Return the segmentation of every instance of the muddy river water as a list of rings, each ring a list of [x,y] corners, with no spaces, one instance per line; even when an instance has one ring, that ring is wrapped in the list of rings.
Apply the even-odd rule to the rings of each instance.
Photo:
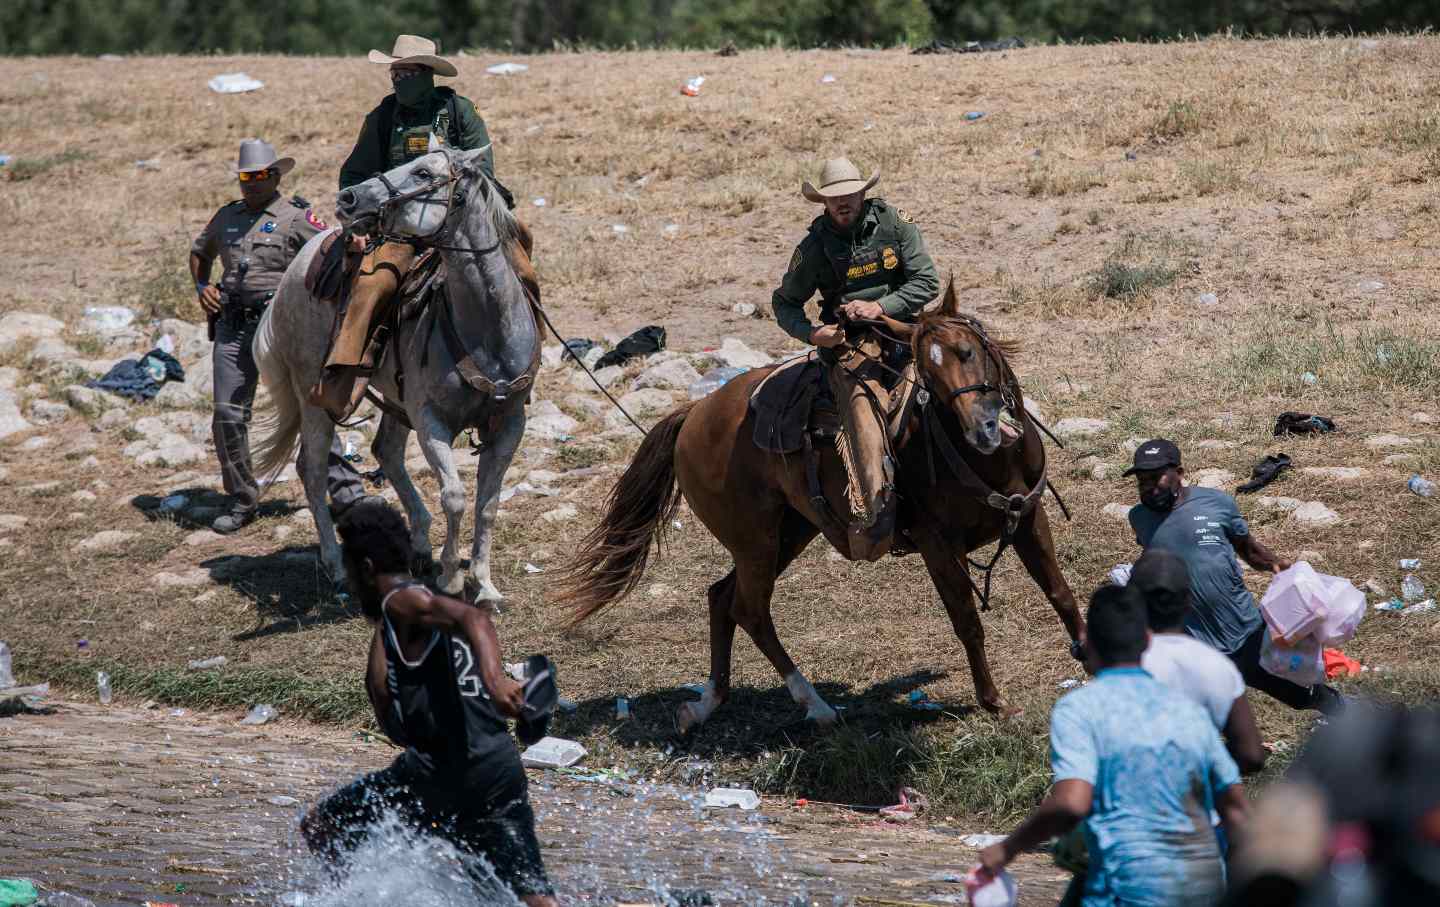
[[[395,829],[374,838],[353,876],[338,883],[321,872],[296,839],[299,813],[329,789],[388,762],[396,752],[384,743],[358,739],[338,729],[283,722],[256,728],[239,725],[233,716],[59,701],[54,714],[0,718],[0,877],[32,879],[44,892],[67,892],[100,905],[282,904],[322,907],[345,904],[449,905],[511,902],[507,897],[478,895],[458,882],[453,853]],[[768,798],[756,812],[704,809],[701,791],[603,778],[589,781],[532,770],[531,787],[547,869],[566,903],[699,903],[705,891],[714,904],[961,904],[966,899],[958,879],[974,862],[974,852],[959,836],[982,829],[923,824],[892,825],[862,814]],[[1062,877],[1043,854],[1017,862],[1022,904],[1054,904],[1064,888]]]

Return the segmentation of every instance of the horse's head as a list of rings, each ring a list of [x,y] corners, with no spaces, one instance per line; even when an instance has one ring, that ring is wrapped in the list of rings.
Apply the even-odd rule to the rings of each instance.
[[[948,409],[959,422],[965,441],[982,455],[991,454],[1000,447],[1002,439],[1000,417],[1002,410],[1007,407],[1011,377],[1004,356],[1015,351],[1015,345],[992,339],[978,320],[960,312],[952,276],[939,309],[921,315],[913,326],[889,322],[889,326],[910,342],[922,385],[933,398],[932,405]]]
[[[336,202],[336,213],[344,225],[362,234],[378,229],[388,236],[422,238],[434,236],[442,230],[451,210],[459,181],[478,172],[485,148],[460,152],[443,148],[432,137],[430,150],[423,156],[340,192]]]

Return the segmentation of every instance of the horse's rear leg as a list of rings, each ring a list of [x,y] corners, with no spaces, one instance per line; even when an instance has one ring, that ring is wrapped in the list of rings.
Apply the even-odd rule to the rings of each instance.
[[[984,646],[984,630],[964,564],[958,560],[954,549],[933,533],[913,529],[911,535],[918,545],[933,582],[942,599],[956,636],[965,648],[977,697],[982,707],[992,713],[1008,717],[1019,713],[1004,703],[993,680]]]
[[[446,517],[447,529],[441,555],[440,590],[449,595],[460,595],[463,591],[464,580],[460,570],[460,560],[458,550],[466,497],[465,488],[455,466],[452,445],[455,433],[438,418],[430,406],[423,406],[418,414],[419,418],[412,417],[423,452],[441,487],[441,505]]]
[[[1059,566],[1055,553],[1047,515],[1042,507],[1037,507],[1032,522],[1020,527],[1014,538],[1014,547],[1027,571],[1046,596],[1062,622],[1072,642],[1083,640],[1084,625],[1073,594]]]
[[[515,405],[495,436],[488,439],[477,457],[475,501],[475,523],[470,570],[470,576],[476,587],[476,603],[499,604],[504,598],[493,583],[490,568],[490,558],[494,525],[498,509],[501,483],[524,433],[525,415],[523,405]]]
[[[429,536],[432,520],[429,512],[405,465],[405,452],[410,430],[395,417],[385,413],[382,417],[371,447],[385,477],[391,482],[406,513],[409,524],[412,555],[412,571],[418,575],[428,574],[433,567],[433,559]]]

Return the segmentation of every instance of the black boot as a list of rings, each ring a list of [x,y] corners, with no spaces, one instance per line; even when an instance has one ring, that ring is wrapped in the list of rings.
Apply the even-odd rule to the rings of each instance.
[[[229,512],[217,518],[211,525],[212,530],[223,535],[231,534],[248,525],[256,519],[256,508],[234,505]]]

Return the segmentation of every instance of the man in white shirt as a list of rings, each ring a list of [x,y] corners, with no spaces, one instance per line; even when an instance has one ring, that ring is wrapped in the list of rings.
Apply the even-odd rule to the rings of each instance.
[[[1186,633],[1185,624],[1191,606],[1189,572],[1184,560],[1164,549],[1150,549],[1138,560],[1131,574],[1130,586],[1144,600],[1152,640],[1141,660],[1142,667],[1156,679],[1200,704],[1210,715],[1242,773],[1252,774],[1262,768],[1266,756],[1248,699],[1244,679],[1232,661],[1216,649]]]

